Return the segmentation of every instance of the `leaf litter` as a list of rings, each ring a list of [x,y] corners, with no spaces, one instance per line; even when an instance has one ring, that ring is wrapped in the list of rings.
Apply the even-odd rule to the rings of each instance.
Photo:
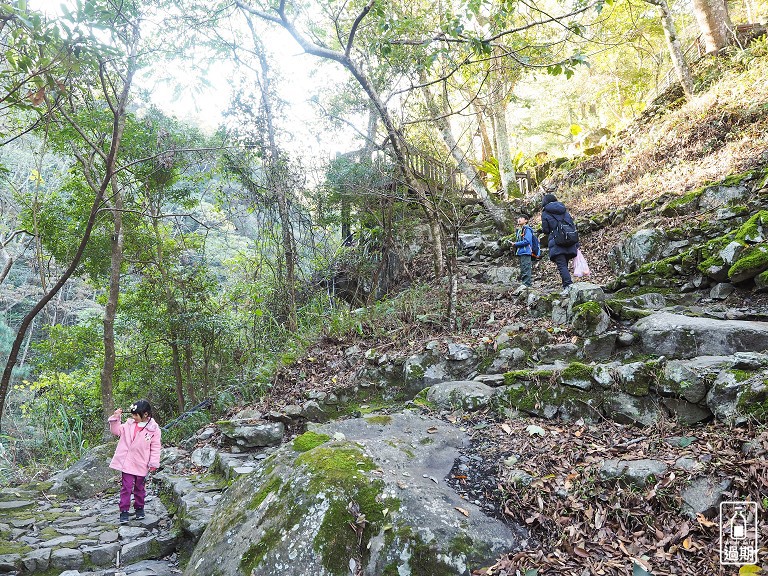
[[[705,476],[732,481],[723,495],[724,500],[755,501],[764,507],[768,490],[768,430],[764,427],[730,427],[716,423],[690,429],[664,420],[645,430],[605,420],[597,424],[527,419],[495,421],[492,426],[472,430],[472,443],[463,460],[470,463],[468,471],[454,469],[448,482],[466,499],[476,502],[488,515],[527,526],[531,534],[528,548],[503,555],[493,565],[472,571],[475,576],[523,576],[529,573],[566,576],[648,574],[655,576],[721,574],[717,509],[694,515],[687,514],[680,493],[696,477]],[[666,463],[667,471],[642,487],[600,477],[599,470],[605,458],[628,460],[649,458]],[[763,546],[768,542],[768,524],[759,523],[759,540]],[[548,433],[531,437],[529,430],[532,422]],[[522,470],[531,477],[530,483],[520,482],[517,470]],[[489,419],[491,415],[476,414],[464,418]],[[684,468],[682,458],[696,468],[694,472]]]

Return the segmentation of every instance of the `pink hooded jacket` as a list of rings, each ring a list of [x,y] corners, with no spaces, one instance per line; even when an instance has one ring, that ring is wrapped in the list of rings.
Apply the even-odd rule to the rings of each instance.
[[[150,418],[145,427],[134,434],[137,424],[130,418],[122,425],[118,417],[113,416],[108,419],[111,432],[120,438],[114,455],[109,467],[126,473],[142,477],[147,475],[149,468],[155,468],[159,466],[161,447],[161,430],[154,419]]]

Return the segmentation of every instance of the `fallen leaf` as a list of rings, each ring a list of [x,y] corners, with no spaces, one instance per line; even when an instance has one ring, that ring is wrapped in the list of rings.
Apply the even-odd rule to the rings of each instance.
[[[698,522],[703,526],[706,527],[712,527],[717,525],[716,523],[709,520],[702,514],[698,513],[696,517]]]
[[[584,549],[580,547],[576,546],[573,549],[573,553],[577,556],[581,557],[582,558],[589,558],[589,553]]]
[[[740,567],[739,572],[739,576],[744,576],[758,574],[762,572],[762,568],[758,566],[754,565],[745,565]]]
[[[507,424],[505,423],[501,425],[502,430],[509,435],[513,434],[512,433],[512,430],[510,426]]]
[[[469,512],[466,510],[460,507],[453,507],[462,514],[467,517],[469,516]]]
[[[437,432],[438,431],[437,427],[431,427],[427,429],[427,431],[428,433],[433,434]]]
[[[526,430],[530,437],[531,436],[537,435],[539,436],[543,436],[547,433],[546,432],[542,427],[535,425],[531,425],[527,426]]]

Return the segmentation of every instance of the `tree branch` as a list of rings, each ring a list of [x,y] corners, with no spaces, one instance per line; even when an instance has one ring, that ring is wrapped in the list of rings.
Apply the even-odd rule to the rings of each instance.
[[[345,56],[349,58],[355,35],[358,28],[361,22],[370,11],[375,1],[376,0],[369,0],[368,4],[364,8],[355,20],[350,31],[346,45],[345,52]]]

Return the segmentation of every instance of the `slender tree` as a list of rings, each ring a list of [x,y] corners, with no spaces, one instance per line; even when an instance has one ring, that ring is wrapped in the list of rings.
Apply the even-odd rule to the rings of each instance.
[[[661,13],[661,20],[668,48],[673,64],[674,69],[687,99],[692,97],[694,89],[693,79],[687,62],[678,38],[674,21],[667,0],[645,0],[645,1],[658,7]]]
[[[406,142],[402,129],[398,127],[392,114],[384,102],[379,91],[359,60],[353,57],[356,35],[361,24],[370,13],[374,5],[373,0],[367,3],[357,14],[346,35],[342,49],[334,49],[314,41],[299,30],[290,17],[285,1],[281,1],[279,5],[266,10],[257,9],[246,4],[240,0],[236,0],[236,4],[247,17],[255,17],[278,25],[286,30],[307,53],[323,59],[339,63],[352,75],[371,101],[385,127],[398,169],[406,186],[414,192],[430,228],[435,276],[442,277],[444,264],[442,233],[437,212],[433,200],[428,195],[428,191],[423,181],[418,178],[409,162]]]
[[[2,416],[9,385],[25,335],[34,319],[57,294],[79,266],[92,232],[105,195],[118,171],[117,158],[125,126],[127,107],[137,63],[137,55],[140,33],[137,6],[126,3],[115,4],[108,1],[98,7],[98,15],[111,27],[117,44],[123,50],[122,57],[97,55],[96,80],[111,113],[111,126],[106,153],[102,147],[104,143],[91,141],[73,117],[61,106],[57,110],[85,140],[90,143],[95,154],[102,155],[102,165],[99,176],[99,184],[78,246],[73,258],[59,278],[23,318],[17,330],[0,382],[0,420]],[[92,14],[97,11],[91,8]],[[90,90],[90,86],[83,88]]]

